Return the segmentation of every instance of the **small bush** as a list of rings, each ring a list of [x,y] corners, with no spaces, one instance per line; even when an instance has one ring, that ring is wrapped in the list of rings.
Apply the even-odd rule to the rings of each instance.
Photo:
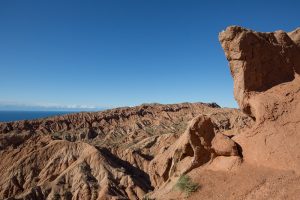
[[[141,199],[143,200],[157,200],[155,198],[151,198],[147,196],[146,196]]]
[[[197,191],[199,187],[200,186],[196,183],[193,183],[190,177],[186,175],[182,175],[178,180],[175,186],[177,188],[181,191],[185,193],[187,195],[185,196],[190,196],[191,194],[192,193]]]

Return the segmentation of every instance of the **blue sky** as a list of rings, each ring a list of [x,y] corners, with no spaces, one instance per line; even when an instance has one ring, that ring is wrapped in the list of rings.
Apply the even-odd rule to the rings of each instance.
[[[130,106],[153,102],[166,103],[189,102],[216,102],[222,106],[231,107],[236,106],[233,96],[233,84],[227,62],[218,40],[218,33],[230,25],[239,25],[259,31],[272,31],[280,29],[290,31],[300,26],[300,1],[235,1],[143,0],[72,1],[53,0],[49,1],[32,1],[2,0],[0,4],[0,93],[0,109],[8,105],[12,108],[28,107],[65,108],[79,108],[84,109],[105,107]]]

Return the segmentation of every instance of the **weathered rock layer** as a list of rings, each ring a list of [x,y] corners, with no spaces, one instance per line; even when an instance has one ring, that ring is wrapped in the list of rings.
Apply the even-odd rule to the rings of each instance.
[[[232,26],[220,33],[219,38],[230,65],[231,73],[234,79],[234,95],[241,109],[255,117],[255,112],[249,102],[250,97],[257,92],[263,92],[279,84],[293,80],[296,74],[300,74],[300,46],[299,37],[300,33],[299,29],[289,33],[282,31],[277,31],[269,33],[264,33],[252,31],[241,27]]]
[[[234,95],[242,110],[256,119],[256,123],[251,129],[244,132],[234,138],[242,147],[245,160],[257,165],[262,165],[274,168],[295,170],[300,173],[300,136],[299,132],[300,128],[300,81],[299,77],[300,69],[300,29],[287,33],[280,31],[276,31],[272,33],[262,33],[253,31],[239,27],[233,26],[220,33],[219,38],[230,65],[231,72],[234,80]]]

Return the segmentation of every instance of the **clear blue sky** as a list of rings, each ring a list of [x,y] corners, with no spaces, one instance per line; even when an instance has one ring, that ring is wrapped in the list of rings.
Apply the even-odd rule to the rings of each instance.
[[[295,0],[285,1],[233,1],[147,0],[67,1],[58,0],[36,1],[0,0],[0,104],[9,104],[37,106],[85,107],[94,106],[101,107],[114,106],[131,106],[143,103],[157,102],[162,103],[191,102],[216,102],[222,106],[231,107],[236,106],[233,96],[233,84],[227,62],[218,40],[218,33],[230,25],[239,25],[259,31],[272,31],[280,29],[290,31],[300,26],[300,1]]]

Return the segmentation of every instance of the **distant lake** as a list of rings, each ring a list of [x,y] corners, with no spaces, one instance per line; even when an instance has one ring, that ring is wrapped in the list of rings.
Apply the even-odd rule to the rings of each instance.
[[[7,122],[21,120],[27,120],[43,118],[53,116],[62,115],[70,113],[75,113],[71,111],[0,111],[0,122]]]

